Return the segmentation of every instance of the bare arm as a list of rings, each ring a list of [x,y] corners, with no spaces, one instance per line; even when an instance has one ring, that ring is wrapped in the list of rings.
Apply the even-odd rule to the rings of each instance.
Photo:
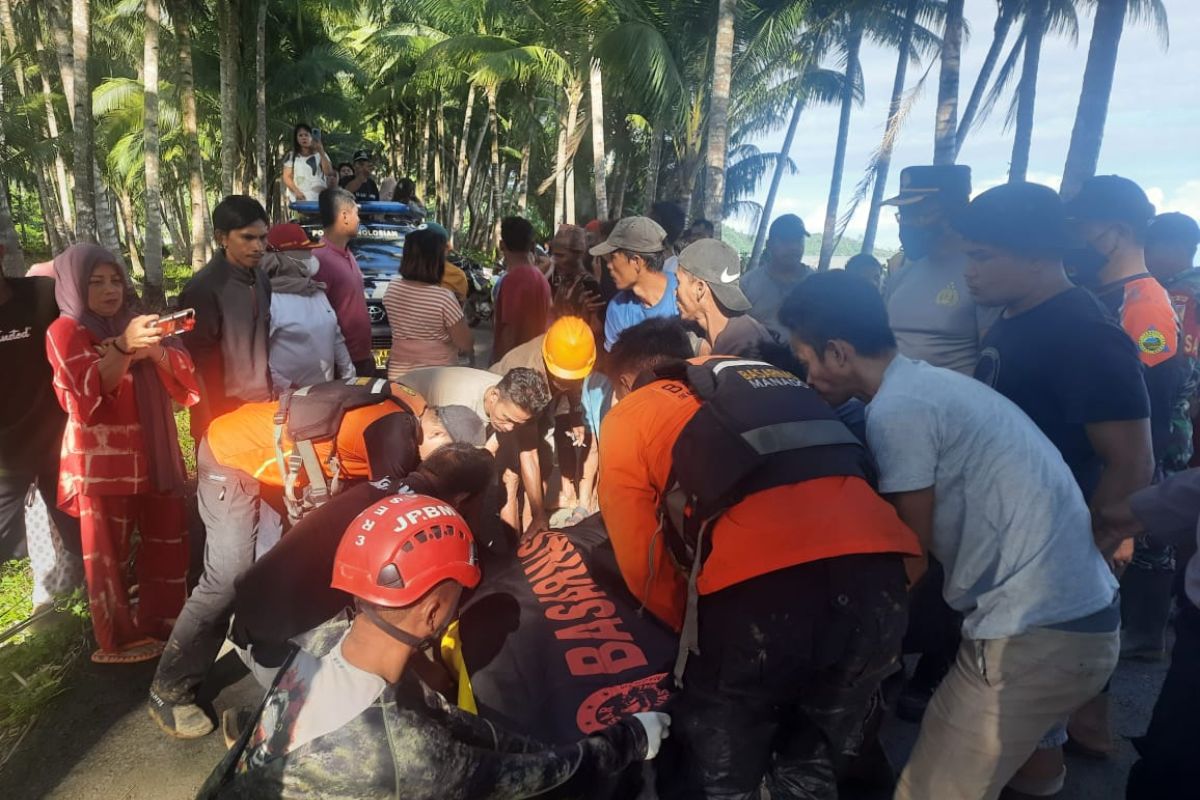
[[[1149,485],[1153,478],[1154,464],[1149,419],[1095,423],[1085,426],[1090,444],[1104,463],[1104,469],[1091,501],[1092,512],[1125,503],[1133,493]],[[1133,544],[1132,539],[1110,543],[1106,542],[1112,535],[1103,531],[1107,523],[1097,517],[1093,522],[1098,546],[1112,559],[1114,568],[1122,569],[1133,556]]]
[[[535,443],[533,449],[521,451],[519,455],[519,463],[521,482],[526,494],[526,501],[529,505],[532,518],[531,524],[525,532],[526,537],[535,533],[541,528],[547,525],[544,506],[544,495],[541,476],[540,457]]]
[[[925,573],[928,566],[928,554],[932,541],[933,532],[934,494],[933,487],[920,490],[886,495],[886,499],[894,506],[900,519],[916,533],[923,553],[919,558],[906,559],[905,564],[910,586],[915,586]]]
[[[282,175],[282,181],[286,188],[299,200],[303,200],[307,199],[305,195],[299,188],[294,180],[294,171],[290,160],[283,168]]]
[[[474,339],[473,334],[466,322],[464,318],[461,318],[449,328],[449,334],[451,341],[461,354],[471,354],[474,350]]]
[[[599,445],[594,440],[583,465],[579,489],[578,505],[590,512],[594,509],[594,498],[597,481],[599,461]]]

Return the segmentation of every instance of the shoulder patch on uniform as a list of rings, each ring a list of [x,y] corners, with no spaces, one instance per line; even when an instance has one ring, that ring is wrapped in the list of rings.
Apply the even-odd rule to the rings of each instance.
[[[1144,332],[1138,337],[1137,342],[1140,350],[1150,354],[1159,354],[1165,352],[1168,348],[1167,342],[1165,336],[1155,328],[1151,327]]]

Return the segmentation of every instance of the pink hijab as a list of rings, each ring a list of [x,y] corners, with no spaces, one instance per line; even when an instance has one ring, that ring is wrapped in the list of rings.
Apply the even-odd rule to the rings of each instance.
[[[61,315],[76,320],[101,341],[121,335],[135,314],[135,307],[139,300],[119,260],[103,247],[91,244],[75,244],[54,258],[55,296]],[[176,494],[183,489],[185,474],[170,398],[153,364],[143,360],[131,365],[138,416],[143,432],[154,491],[159,493]],[[106,318],[92,312],[87,306],[88,284],[94,270],[101,264],[111,264],[121,276],[126,286],[125,301],[116,315]],[[163,347],[179,347],[177,343],[164,340]]]

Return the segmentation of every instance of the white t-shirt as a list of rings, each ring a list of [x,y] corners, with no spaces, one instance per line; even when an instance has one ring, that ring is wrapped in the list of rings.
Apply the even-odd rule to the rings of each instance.
[[[314,152],[307,156],[292,152],[284,159],[283,166],[292,168],[294,184],[305,194],[304,200],[316,201],[319,194],[327,188],[326,179],[321,166],[322,158],[320,153]],[[298,198],[288,188],[287,193],[289,201],[295,202]]]
[[[887,368],[879,391],[866,408],[866,437],[880,469],[879,491],[884,494],[934,489],[935,502],[931,552],[945,568],[944,593],[947,604],[964,614],[963,634],[972,640],[1000,639],[1020,634],[1033,627],[1054,625],[1079,619],[1108,607],[1114,600],[1118,584],[1093,542],[1090,512],[1072,474],[1058,450],[1015,404],[985,385],[963,375],[898,355]]]

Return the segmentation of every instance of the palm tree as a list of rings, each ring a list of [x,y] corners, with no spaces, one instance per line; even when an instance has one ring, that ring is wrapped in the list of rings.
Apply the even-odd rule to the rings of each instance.
[[[1017,101],[1015,117],[1015,133],[1009,175],[1009,182],[1023,182],[1026,178],[1032,141],[1037,81],[1042,40],[1048,23],[1048,0],[1030,0],[1024,27],[1024,57],[1020,81],[1017,90]]]
[[[191,266],[194,271],[201,269],[206,262],[208,245],[212,238],[209,229],[212,221],[208,218],[200,141],[192,50],[192,25],[191,0],[168,0],[177,44],[181,114],[184,134],[191,217],[190,223],[191,237]]]
[[[604,133],[604,114],[602,70],[598,59],[591,59],[589,71],[590,81],[589,86],[593,159],[593,177],[596,207],[596,218],[603,219],[608,218],[608,206],[606,192],[606,181]]]
[[[256,159],[258,163],[257,188],[261,198],[265,203],[270,193],[267,182],[269,145],[268,140],[267,111],[266,44],[266,25],[269,0],[259,0],[257,12],[255,60],[256,68],[256,106],[255,110],[256,126],[255,141],[257,145]]]
[[[1020,8],[1023,0],[997,0],[998,4],[997,18],[993,28],[993,37],[959,122],[955,140],[957,150],[955,156],[960,152],[965,139],[973,124],[988,85],[1013,24],[1019,15]]]
[[[237,166],[239,67],[239,57],[241,41],[241,21],[239,0],[216,0],[218,11],[218,27],[220,58],[220,117],[221,121],[220,178],[220,190],[223,196],[234,194],[234,177]]]
[[[1126,17],[1130,13],[1149,16],[1166,47],[1168,34],[1166,12],[1160,0],[1096,0],[1096,12],[1079,101],[1062,180],[1061,190],[1065,197],[1074,195],[1085,180],[1095,174],[1100,152],[1110,96],[1115,73],[1118,50]]]
[[[899,132],[903,96],[907,75],[907,70],[912,52],[913,37],[920,0],[905,0],[903,29],[897,55],[897,64],[883,141],[874,168],[872,196],[863,240],[862,253],[873,254],[881,206],[886,187],[894,144]],[[947,57],[943,49],[943,66]],[[947,31],[951,23],[947,18]]]
[[[71,28],[72,44],[73,103],[74,109],[73,122],[75,134],[74,143],[74,174],[76,217],[76,240],[93,242],[97,240],[96,195],[92,133],[91,91],[88,78],[91,21],[89,0],[72,0]]]
[[[964,0],[947,0],[945,26],[943,38],[937,112],[936,117],[934,164],[953,164],[958,150],[957,144],[959,77],[964,22],[963,18]]]
[[[737,0],[718,0],[718,11],[714,47],[711,94],[709,104],[707,139],[707,174],[706,185],[707,195],[704,208],[705,215],[714,225],[716,236],[720,239],[725,199],[725,164],[727,152],[728,126],[728,113],[734,42],[734,30]]]
[[[838,128],[829,194],[823,230],[823,236],[817,269],[823,271],[829,268],[836,243],[835,236],[848,140],[852,107],[855,100],[855,87],[861,83],[861,66],[859,62],[859,54],[865,31],[866,22],[861,13],[848,16],[843,23],[843,31],[840,36],[845,68]]]
[[[145,26],[144,71],[143,81],[144,87],[145,213],[145,298],[152,308],[163,304],[163,253],[160,164],[159,111],[159,53],[160,9],[159,0],[144,0]],[[132,228],[132,208],[125,212],[126,224]],[[136,252],[132,239],[129,244],[131,251]]]

